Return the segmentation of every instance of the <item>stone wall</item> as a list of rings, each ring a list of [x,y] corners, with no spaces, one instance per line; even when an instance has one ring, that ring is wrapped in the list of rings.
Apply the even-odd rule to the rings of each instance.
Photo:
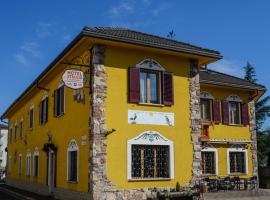
[[[189,79],[190,97],[190,112],[191,134],[191,140],[193,144],[193,149],[194,153],[193,153],[192,174],[192,179],[189,186],[193,186],[200,181],[202,171],[201,166],[201,138],[200,140],[201,135],[200,114],[200,93],[199,72],[199,68],[197,62],[191,59],[190,64],[190,75]]]

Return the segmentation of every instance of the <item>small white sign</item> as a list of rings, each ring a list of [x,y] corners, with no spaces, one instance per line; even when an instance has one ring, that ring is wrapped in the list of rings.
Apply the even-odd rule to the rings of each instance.
[[[128,123],[131,124],[146,124],[157,125],[174,126],[174,113],[164,112],[145,111],[139,110],[128,110]]]
[[[73,89],[79,89],[84,87],[85,79],[85,77],[84,72],[80,71],[81,70],[69,69],[71,70],[66,70],[62,76],[62,79],[66,86]]]

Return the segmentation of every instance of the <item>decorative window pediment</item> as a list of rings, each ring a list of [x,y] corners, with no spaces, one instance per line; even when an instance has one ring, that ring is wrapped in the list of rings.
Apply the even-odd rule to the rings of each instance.
[[[78,146],[76,140],[74,139],[72,139],[69,144],[68,149],[68,151],[77,151],[78,150]]]
[[[201,91],[200,96],[200,98],[210,99],[214,99],[213,95],[206,91]]]
[[[228,101],[239,102],[243,102],[241,98],[237,95],[233,95],[235,94],[228,96],[226,100]]]
[[[136,68],[150,69],[151,70],[165,71],[165,68],[161,66],[158,62],[152,59],[145,59],[140,62],[141,63],[136,64]]]
[[[39,156],[39,152],[38,147],[35,147],[34,152],[34,156]]]
[[[153,180],[158,179],[174,179],[174,143],[162,135],[158,132],[154,131],[145,131],[139,135],[127,141],[127,176],[128,180],[153,179]],[[153,170],[148,170],[144,171],[141,169],[149,169],[153,167]],[[138,160],[143,160],[147,162],[138,162]],[[152,167],[151,163],[156,163]]]

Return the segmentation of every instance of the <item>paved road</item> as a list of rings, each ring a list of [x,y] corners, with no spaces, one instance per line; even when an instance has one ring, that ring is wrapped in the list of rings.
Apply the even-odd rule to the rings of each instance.
[[[0,183],[0,200],[56,200],[50,197],[44,196],[29,192],[15,188],[8,186],[4,184]]]
[[[227,200],[234,200],[232,199],[239,200],[270,200],[270,190],[267,190],[261,189],[258,191],[237,191],[219,192],[214,192],[205,194],[204,197],[205,200]]]

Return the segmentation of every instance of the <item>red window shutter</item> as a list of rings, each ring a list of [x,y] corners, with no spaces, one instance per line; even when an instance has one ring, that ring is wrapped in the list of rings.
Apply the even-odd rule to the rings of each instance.
[[[229,102],[224,100],[222,102],[222,114],[223,124],[229,124]]]
[[[242,105],[242,124],[245,125],[249,125],[249,108],[247,103],[243,104]]]
[[[218,124],[218,122],[219,124],[221,120],[220,117],[220,100],[216,99],[214,99],[213,102],[213,121]]]
[[[166,105],[173,105],[174,103],[174,93],[173,89],[174,91],[173,84],[173,75],[172,73],[164,72],[163,73],[163,104]]]
[[[140,101],[140,69],[138,68],[129,68],[129,102],[134,103],[139,103]]]

